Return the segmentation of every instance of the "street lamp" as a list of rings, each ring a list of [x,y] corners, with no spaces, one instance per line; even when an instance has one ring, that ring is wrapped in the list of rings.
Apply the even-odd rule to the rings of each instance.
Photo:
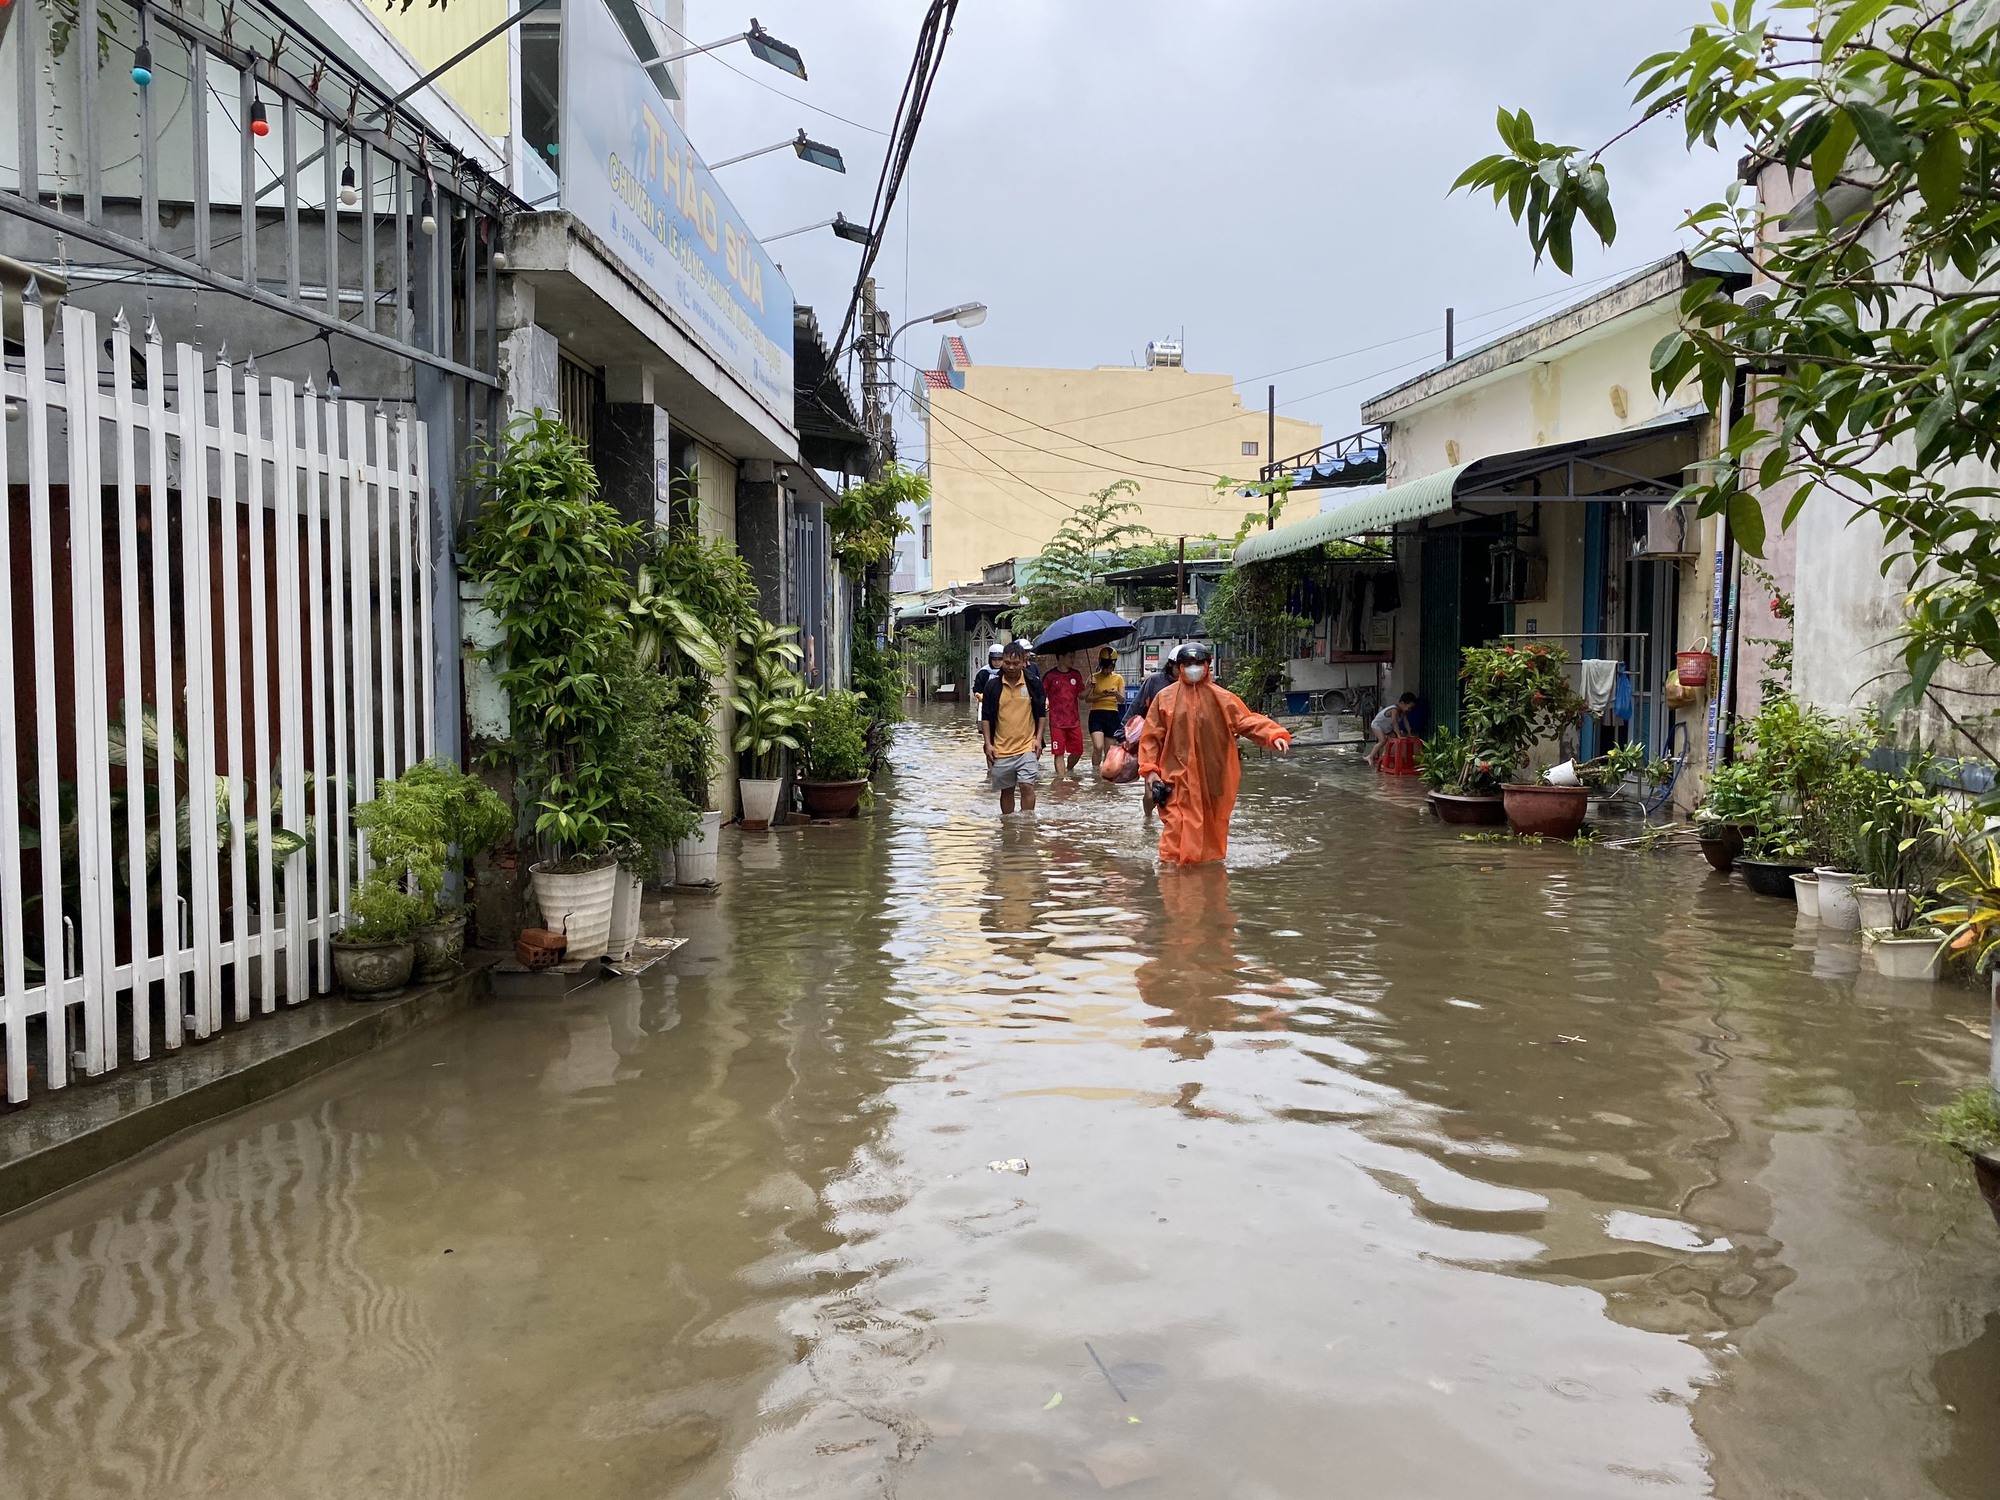
[[[908,320],[893,331],[888,339],[886,361],[894,379],[895,342],[902,332],[919,323],[943,324],[954,323],[963,328],[975,328],[985,321],[988,311],[986,304],[975,301],[965,303],[924,316]]]
[[[760,243],[767,245],[776,241],[824,228],[831,228],[837,237],[865,246],[873,244],[875,238],[865,226],[845,219],[843,214],[837,213],[833,218],[816,222],[764,238]]]
[[[802,127],[795,137],[708,164],[711,172],[760,156],[773,153],[788,148],[793,149],[799,159],[813,165],[844,174],[845,170],[844,159],[837,148],[810,140]]]
[[[714,51],[740,41],[746,42],[752,54],[760,60],[802,81],[808,78],[800,51],[774,38],[752,17],[749,29],[714,42],[640,60],[640,65],[649,68],[674,62],[699,54]]]

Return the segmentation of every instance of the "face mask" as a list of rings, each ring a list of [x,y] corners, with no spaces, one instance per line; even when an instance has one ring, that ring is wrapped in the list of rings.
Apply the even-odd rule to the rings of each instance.
[[[1192,683],[1200,683],[1204,678],[1207,670],[1205,666],[1197,664],[1191,664],[1183,667],[1181,674],[1181,680]]]

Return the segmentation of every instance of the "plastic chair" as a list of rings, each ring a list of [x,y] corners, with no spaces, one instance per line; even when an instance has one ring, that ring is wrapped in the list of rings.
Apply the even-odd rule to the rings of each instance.
[[[1397,776],[1412,776],[1418,774],[1417,758],[1422,742],[1415,735],[1390,736],[1384,743],[1382,752],[1376,763],[1376,769],[1381,774]]]

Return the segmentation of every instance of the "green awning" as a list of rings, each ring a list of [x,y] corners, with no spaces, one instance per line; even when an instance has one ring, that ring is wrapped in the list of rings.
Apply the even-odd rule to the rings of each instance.
[[[1355,499],[1297,524],[1251,535],[1234,550],[1232,566],[1268,561],[1334,542],[1390,529],[1394,524],[1449,511],[1453,506],[1456,483],[1472,463],[1458,465]]]

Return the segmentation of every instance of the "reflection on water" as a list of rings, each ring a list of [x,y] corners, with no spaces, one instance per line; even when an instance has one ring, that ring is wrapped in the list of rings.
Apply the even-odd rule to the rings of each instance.
[[[556,1003],[495,1005],[229,1120],[0,1227],[0,1495],[245,1497],[1014,1496],[1033,1489],[1188,1497],[1639,1495],[1985,1497],[2000,1489],[1991,1417],[2000,1399],[2000,1244],[1957,1168],[1911,1143],[1920,1083],[1975,1075],[1982,1045],[1950,1018],[1980,1011],[1969,991],[1886,984],[1832,942],[1682,858],[1467,843],[1418,818],[1414,793],[1316,752],[1250,769],[1229,867],[1156,872],[1132,789],[1052,789],[1037,819],[995,820],[969,727],[952,717],[905,729],[894,782],[858,823],[743,838],[720,895],[683,898],[660,918],[689,941],[665,972]]]

